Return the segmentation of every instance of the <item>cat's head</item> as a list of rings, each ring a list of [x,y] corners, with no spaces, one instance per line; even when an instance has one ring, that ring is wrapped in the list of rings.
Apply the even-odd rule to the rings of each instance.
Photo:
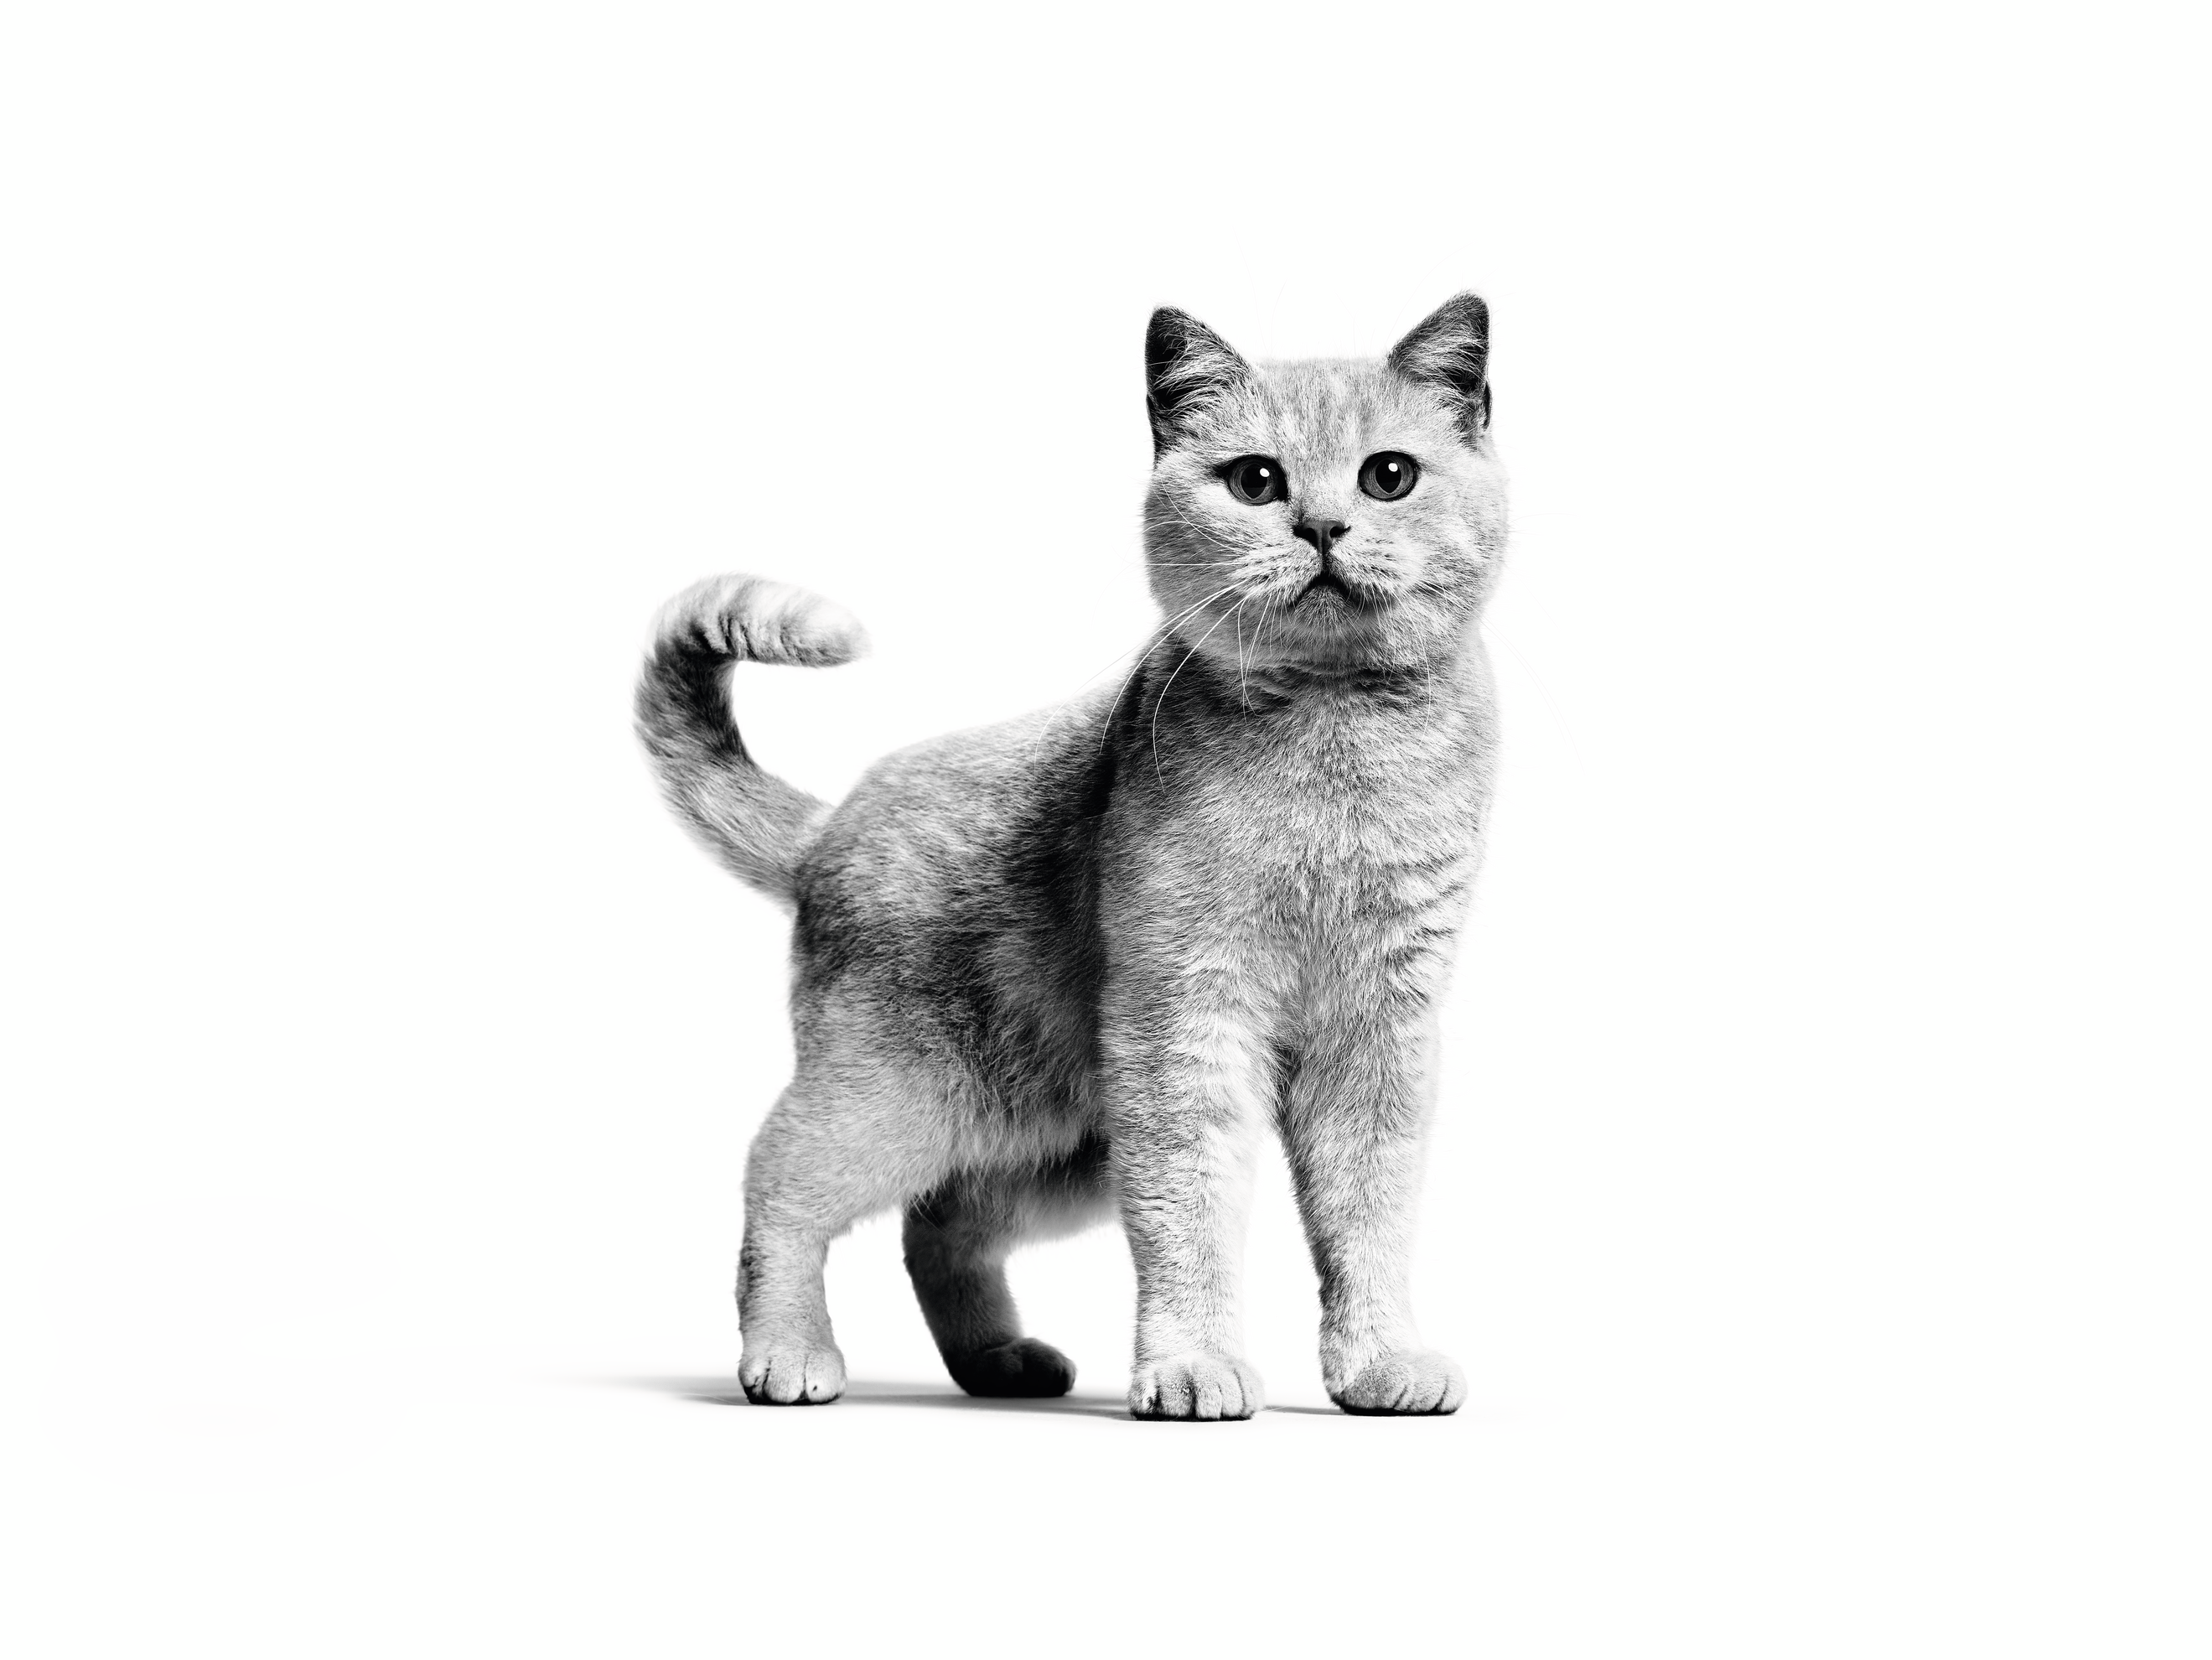
[[[1167,307],[1152,315],[1146,344],[1147,391],[1156,459],[1144,514],[1151,583],[1178,638],[1219,662],[1328,669],[1426,664],[1459,649],[1496,576],[1506,535],[1505,482],[1491,440],[1487,307],[1466,293],[1445,303],[1381,359],[1251,364],[1194,317]]]

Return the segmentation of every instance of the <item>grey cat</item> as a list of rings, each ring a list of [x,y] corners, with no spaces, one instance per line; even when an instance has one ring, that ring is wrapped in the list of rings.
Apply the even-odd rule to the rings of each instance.
[[[903,1207],[905,1261],[951,1376],[973,1395],[1057,1396],[1074,1378],[1066,1357],[1022,1331],[1003,1264],[1018,1243],[1079,1230],[1118,1212],[1134,1258],[1139,1296],[1129,1409],[1139,1418],[1246,1419],[1263,1406],[1261,1380],[1242,1355],[1237,1273],[1255,1138],[1272,1122],[1285,1149],[1322,1290],[1322,1367],[1330,1396],[1353,1414],[1449,1414],[1466,1395],[1460,1368],[1419,1342],[1408,1303],[1407,1262],[1442,992],[1479,859],[1495,747],[1492,686],[1475,623],[1498,574],[1507,528],[1504,477],[1490,436],[1486,307],[1463,294],[1424,320],[1383,359],[1252,365],[1193,317],[1164,308],[1151,319],[1146,359],[1155,460],[1143,521],[1151,583],[1167,619],[1126,682],[1044,714],[916,745],[878,762],[834,809],[757,768],[731,719],[726,672],[737,661],[831,666],[866,649],[858,623],[823,599],[750,575],[707,579],[664,608],[636,697],[640,729],[672,807],[729,870],[793,908],[796,1073],[751,1146],[738,1282],[744,1389],[756,1403],[829,1402],[845,1389],[822,1280],[830,1242],[867,1214]]]

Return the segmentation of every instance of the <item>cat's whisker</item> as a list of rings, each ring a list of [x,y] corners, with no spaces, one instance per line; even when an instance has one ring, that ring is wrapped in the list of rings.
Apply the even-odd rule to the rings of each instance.
[[[1249,690],[1246,681],[1246,655],[1242,611],[1251,598],[1249,593],[1241,599],[1231,615],[1237,617],[1237,637],[1240,704],[1245,713],[1249,713]]]
[[[1099,750],[1102,753],[1111,732],[1114,715],[1130,684],[1141,670],[1160,638],[1185,620],[1201,611],[1206,605],[1236,589],[1237,585],[1231,582],[1161,623],[1142,645],[1137,659],[1109,705],[1102,727]]]
[[[1218,541],[1218,533],[1214,528],[1200,525],[1192,520],[1180,505],[1170,499],[1156,498],[1152,504],[1154,510],[1164,510],[1173,517],[1185,530],[1203,541],[1212,543]]]
[[[1152,629],[1137,647],[1120,653],[1087,676],[1076,688],[1079,694],[1115,666],[1128,658],[1131,650],[1140,652],[1156,641],[1158,635],[1188,612],[1184,612],[1166,619]],[[1218,593],[1207,598],[1218,598]]]
[[[1034,757],[1042,752],[1042,747],[1050,739],[1062,720],[1074,720],[1081,707],[1079,695],[1105,673],[1130,656],[1130,651],[1125,650],[1090,673],[1075,688],[1076,696],[1051,711],[1031,741],[1029,752]],[[1158,623],[1134,648],[1139,665],[1163,633],[1188,615],[1187,611]],[[1209,599],[1218,598],[1222,590],[1208,596]],[[1126,690],[1127,682],[1125,678],[1122,690]],[[1116,704],[1121,694],[1116,692]],[[1110,708],[1108,722],[1110,727]]]
[[[1169,677],[1155,702],[1154,713],[1151,724],[1151,745],[1154,755],[1156,773],[1161,782],[1164,782],[1164,772],[1161,769],[1158,744],[1158,721],[1165,698],[1182,667],[1185,666],[1216,630],[1241,608],[1241,599],[1238,607],[1234,607],[1195,642]]]

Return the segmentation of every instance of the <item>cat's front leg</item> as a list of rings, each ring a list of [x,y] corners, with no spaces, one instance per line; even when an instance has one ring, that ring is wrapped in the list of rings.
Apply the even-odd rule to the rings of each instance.
[[[1118,1201],[1139,1285],[1136,1345],[1128,1400],[1133,1415],[1150,1419],[1242,1420],[1264,1406],[1261,1378],[1243,1358],[1238,1281],[1257,1136],[1265,1122],[1270,1065],[1243,1012],[1203,996],[1127,1009],[1105,1024],[1105,1102]]]
[[[1449,1358],[1423,1347],[1414,1324],[1407,1285],[1414,1212],[1431,1090],[1434,1030],[1425,1009],[1416,1018],[1376,1018],[1381,1001],[1355,997],[1340,1004],[1340,1018],[1322,1021],[1285,1096],[1282,1128],[1301,1213],[1320,1282],[1323,1319],[1320,1354],[1327,1391],[1347,1412],[1360,1414],[1449,1414],[1466,1398],[1465,1377]]]

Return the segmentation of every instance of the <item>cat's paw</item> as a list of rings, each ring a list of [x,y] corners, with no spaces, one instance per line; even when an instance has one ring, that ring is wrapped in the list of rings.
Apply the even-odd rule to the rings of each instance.
[[[1404,1415],[1444,1414],[1455,1412],[1466,1399],[1467,1385],[1462,1369],[1448,1357],[1433,1352],[1407,1351],[1384,1356],[1369,1364],[1346,1384],[1330,1392],[1345,1412],[1358,1415]]]
[[[1073,1361],[1052,1346],[1033,1338],[1024,1338],[947,1361],[953,1380],[966,1392],[976,1396],[1042,1398],[1065,1395],[1071,1389],[1077,1372]]]
[[[788,1344],[765,1344],[757,1348],[749,1347],[740,1362],[738,1378],[749,1401],[755,1404],[797,1405],[824,1404],[836,1400],[845,1391],[846,1373],[842,1354],[834,1347],[795,1342]]]
[[[1138,1419],[1222,1420],[1247,1420],[1265,1406],[1260,1376],[1249,1364],[1231,1355],[1200,1351],[1139,1365],[1133,1371],[1128,1395],[1129,1410]]]

